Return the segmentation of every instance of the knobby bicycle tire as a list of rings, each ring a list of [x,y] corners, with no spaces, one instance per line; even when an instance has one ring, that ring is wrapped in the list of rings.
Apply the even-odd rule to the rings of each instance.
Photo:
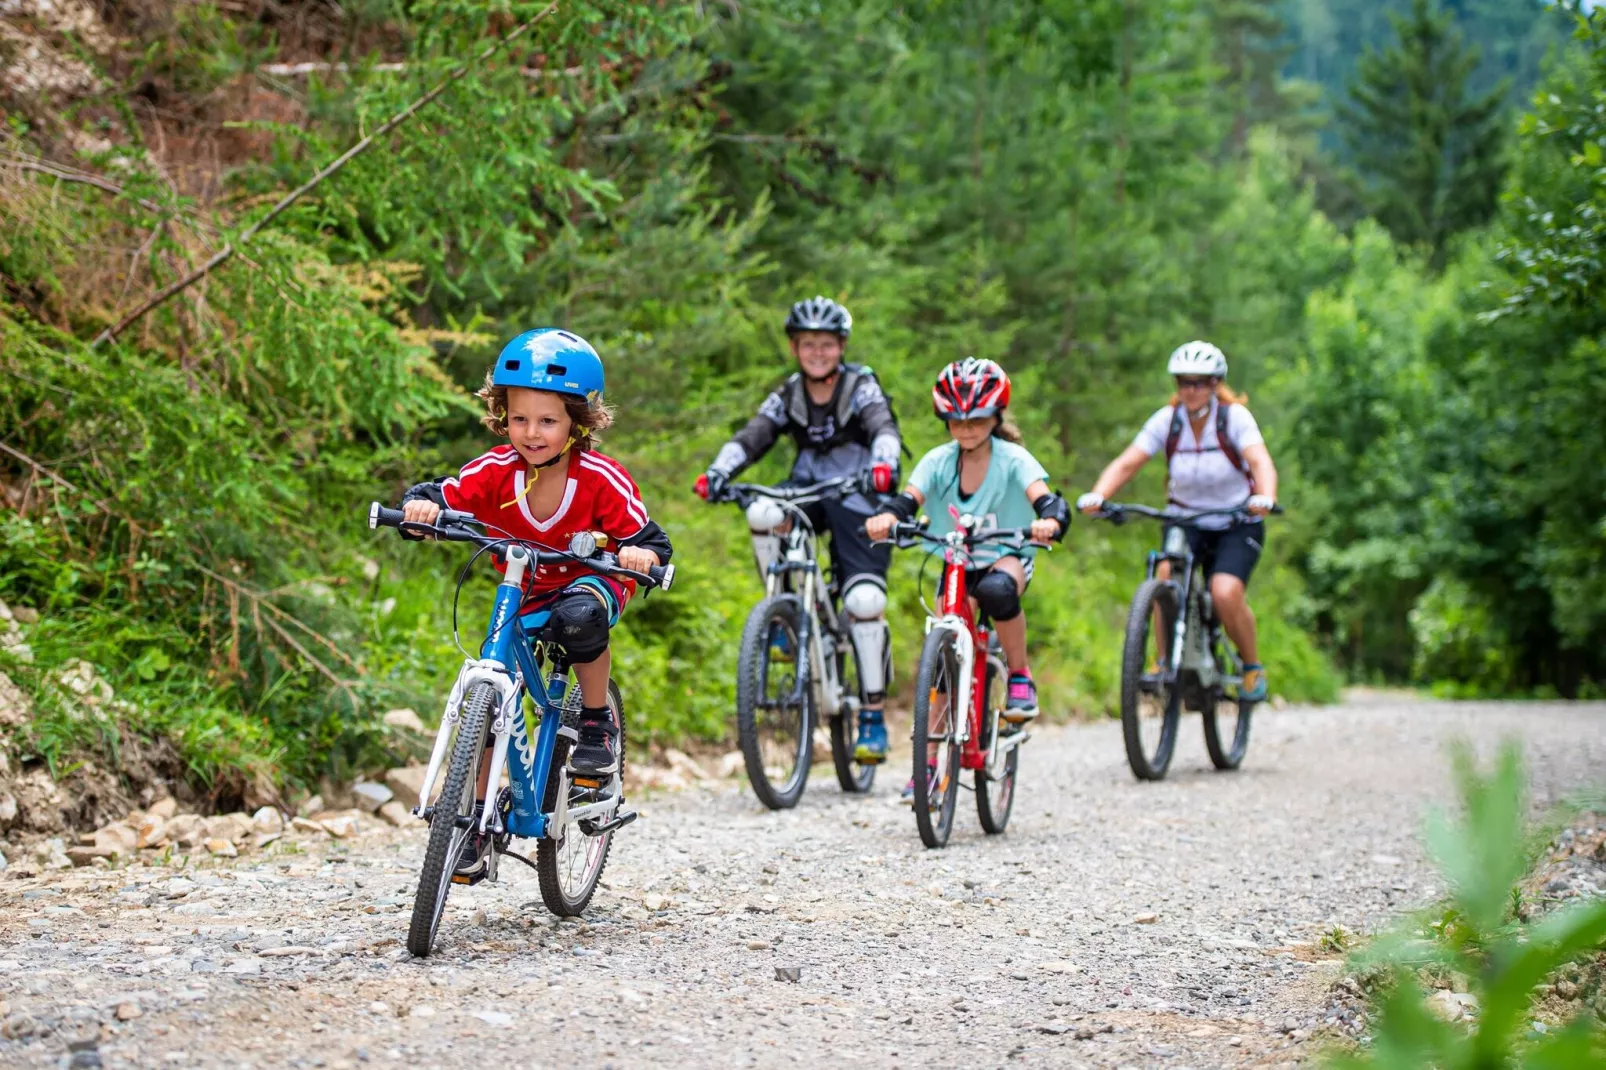
[[[1252,713],[1256,704],[1222,694],[1214,687],[1205,699],[1202,717],[1206,748],[1212,763],[1217,770],[1227,771],[1238,769],[1246,755],[1250,734]],[[1213,653],[1219,670],[1225,673],[1236,669],[1235,675],[1241,674],[1241,662],[1234,650],[1229,654],[1230,647],[1225,639],[1218,637]],[[1230,740],[1224,744],[1218,714],[1220,703],[1234,703],[1237,707],[1237,716],[1234,722]]]
[[[990,778],[984,768],[975,771],[975,792],[979,823],[987,834],[996,835],[1004,832],[1010,818],[1015,797],[1020,753],[1020,746],[1015,746],[1005,760],[1003,776],[996,780]],[[989,657],[986,672],[986,699],[983,716],[989,724],[994,721],[994,712],[1002,709],[1006,695],[1007,670],[993,657]],[[999,717],[995,719],[1001,730],[1009,725]],[[984,740],[989,750],[998,744],[996,740]],[[995,688],[998,692],[996,705],[994,699]],[[1016,726],[1015,731],[1025,730]]]
[[[958,691],[958,658],[952,629],[938,626],[927,635],[920,656],[913,713],[913,806],[921,841],[929,848],[942,848],[951,836],[960,777],[960,745],[955,738],[960,718],[968,716],[968,710],[956,710],[952,700]],[[928,773],[927,756],[930,739],[930,706],[936,699],[939,680],[947,689],[947,740],[937,742],[939,774],[945,774],[936,786],[937,794],[933,799]]]
[[[589,905],[608,861],[614,831],[608,831],[600,837],[584,837],[599,840],[600,855],[583,888],[574,896],[563,890],[560,869],[564,844],[545,836],[537,842],[536,868],[542,900],[550,912],[559,917],[579,916]],[[572,745],[568,739],[560,735],[548,771],[542,806],[542,813],[551,815],[556,809],[558,788]],[[608,702],[619,730],[618,741],[619,779],[622,808],[626,752],[626,727],[622,695],[616,683],[610,678],[608,686]],[[578,727],[579,687],[576,683],[562,712],[563,724]],[[568,835],[586,835],[577,828],[568,829]]]
[[[801,675],[809,651],[801,644],[802,630],[801,609],[795,596],[782,593],[759,602],[750,613],[739,645],[737,683],[737,717],[739,742],[750,784],[758,800],[771,810],[795,807],[802,794],[809,775],[813,749],[812,732],[815,720],[813,686],[803,687],[796,726],[798,745],[791,776],[780,787],[772,783],[766,768],[758,722],[767,676],[770,623],[777,620],[788,626],[794,643],[794,673]]]
[[[1141,679],[1148,662],[1149,640],[1156,604],[1167,614],[1173,630],[1179,618],[1178,588],[1168,580],[1150,579],[1141,584],[1134,595],[1127,622],[1123,652],[1120,696],[1124,743],[1130,769],[1139,780],[1158,780],[1165,776],[1174,751],[1180,716],[1181,693],[1175,668],[1157,675],[1169,676],[1169,683],[1160,694],[1161,718],[1160,736],[1152,756],[1146,752],[1142,736],[1141,704],[1144,693]]]
[[[489,684],[481,683],[472,687],[464,698],[447,774],[440,796],[434,801],[426,849],[407,939],[408,950],[416,957],[425,958],[432,949],[451,885],[451,877],[463,839],[457,835],[456,818],[462,814],[465,789],[469,794],[468,814],[472,814],[478,767],[484,748],[487,718],[497,693]],[[427,793],[432,785],[423,785],[425,797],[421,805],[428,805]],[[468,836],[472,830],[461,830]]]
[[[839,710],[832,714],[830,730],[833,762],[839,786],[847,794],[865,794],[872,789],[877,767],[872,764],[860,764],[855,761],[856,729],[851,716]],[[845,669],[851,663],[854,667],[853,679],[855,692],[860,688],[860,670],[857,651],[850,638],[843,638],[847,649],[838,651],[838,680],[843,686],[843,694],[848,693],[846,686],[847,676]]]

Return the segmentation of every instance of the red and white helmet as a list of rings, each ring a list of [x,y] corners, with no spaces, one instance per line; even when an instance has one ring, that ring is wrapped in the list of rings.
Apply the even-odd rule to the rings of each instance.
[[[939,375],[933,389],[933,402],[936,415],[944,421],[978,419],[997,415],[1008,405],[1010,398],[1010,380],[999,364],[992,360],[969,357],[949,364]]]

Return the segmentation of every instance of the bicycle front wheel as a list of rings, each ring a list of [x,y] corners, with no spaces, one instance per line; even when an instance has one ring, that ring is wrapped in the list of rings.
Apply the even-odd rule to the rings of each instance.
[[[497,694],[489,684],[472,686],[462,704],[456,736],[450,755],[447,775],[440,795],[433,801],[427,845],[407,939],[408,951],[418,958],[426,957],[432,949],[451,885],[451,880],[465,843],[477,832],[472,827],[479,770],[485,748],[488,715]]]
[[[543,902],[554,915],[561,917],[579,916],[589,905],[607,861],[614,832],[608,831],[598,835],[588,833],[579,821],[571,819],[560,829],[553,829],[537,843],[536,868]],[[559,784],[572,747],[571,741],[560,734],[549,767],[541,812],[550,815],[556,810]],[[607,705],[619,734],[617,739],[619,766],[617,789],[622,804],[626,741],[622,697],[616,684],[609,680]],[[562,712],[563,725],[578,729],[580,697],[577,683],[573,688]]]
[[[961,767],[960,724],[967,711],[956,709],[955,697],[960,694],[961,667],[955,638],[951,628],[937,627],[927,635],[919,662],[913,716],[913,806],[920,838],[927,848],[943,848],[952,831]]]
[[[812,759],[813,695],[803,670],[808,653],[803,646],[802,608],[795,596],[783,594],[763,599],[750,613],[739,647],[737,682],[737,713],[739,741],[751,787],[760,801],[771,810],[795,807],[806,784]]]
[[[1205,698],[1202,717],[1206,747],[1213,765],[1219,770],[1237,770],[1245,757],[1249,740],[1252,713],[1256,703],[1238,698],[1238,687],[1234,686],[1225,691],[1214,687]],[[1241,678],[1242,663],[1236,651],[1224,637],[1217,636],[1212,648],[1218,668],[1224,674]]]
[[[856,728],[851,714],[845,706],[831,717],[831,748],[836,775],[841,789],[847,794],[861,794],[869,792],[874,782],[876,768],[875,764],[861,764],[855,760]],[[840,646],[837,654],[838,676],[842,695],[860,695],[860,679],[857,654],[850,640],[843,639],[844,650]]]
[[[1009,749],[1000,776],[996,779],[988,775],[986,768],[978,769],[975,774],[975,792],[979,821],[984,831],[991,835],[1002,834],[1007,826],[1014,801],[1020,751],[1020,746]],[[984,731],[997,731],[1002,738],[1025,730],[1019,726],[1010,725],[1001,718],[1007,696],[1007,669],[995,658],[989,656],[986,673],[985,705],[983,709]],[[983,738],[983,749],[989,751],[998,745],[998,739]]]
[[[1135,593],[1127,621],[1121,680],[1121,713],[1126,754],[1133,774],[1141,780],[1157,780],[1165,777],[1174,749],[1180,715],[1181,695],[1176,667],[1170,664],[1171,646],[1178,618],[1178,588],[1168,580],[1152,579],[1145,581]]]

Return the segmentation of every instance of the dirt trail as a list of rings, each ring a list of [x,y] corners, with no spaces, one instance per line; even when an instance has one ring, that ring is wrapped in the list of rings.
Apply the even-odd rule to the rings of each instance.
[[[509,863],[501,885],[454,891],[436,956],[414,962],[401,947],[422,833],[374,830],[350,841],[305,840],[232,861],[74,871],[0,880],[0,1065],[20,1066],[438,1067],[508,1057],[530,1066],[841,1066],[896,1067],[1281,1065],[1310,1059],[1321,1030],[1343,1027],[1330,990],[1340,968],[1316,943],[1334,925],[1364,932],[1437,891],[1417,836],[1425,803],[1448,798],[1446,741],[1465,735],[1487,753],[1507,734],[1522,737],[1540,802],[1574,791],[1606,769],[1606,706],[1579,704],[1453,704],[1379,695],[1332,708],[1264,713],[1243,771],[1209,772],[1195,719],[1188,720],[1170,780],[1141,786],[1126,773],[1116,724],[1043,728],[1026,750],[1015,821],[1002,839],[982,836],[967,794],[954,841],[945,852],[924,851],[896,794],[903,770],[888,770],[871,799],[844,799],[824,769],[796,812],[762,812],[739,780],[641,800],[642,819],[619,836],[604,888],[586,921],[557,923],[541,909],[533,874]],[[800,966],[798,983],[776,981],[776,966]]]

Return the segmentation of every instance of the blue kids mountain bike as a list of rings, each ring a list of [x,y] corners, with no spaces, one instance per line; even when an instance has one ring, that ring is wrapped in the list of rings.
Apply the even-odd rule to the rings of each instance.
[[[576,535],[565,553],[511,538],[488,536],[473,515],[444,510],[433,525],[405,521],[402,512],[374,503],[370,506],[369,528],[384,526],[431,538],[476,544],[479,548],[458,579],[459,593],[474,559],[487,552],[506,565],[478,658],[466,657],[447,701],[414,814],[429,823],[429,833],[407,941],[411,954],[426,957],[432,949],[452,882],[469,882],[454,872],[467,844],[479,836],[490,840],[483,879],[496,880],[499,857],[509,856],[537,870],[543,903],[557,916],[577,916],[588,906],[606,863],[613,833],[638,815],[624,808],[623,783],[625,744],[622,696],[615,682],[609,681],[607,703],[618,732],[619,769],[608,782],[592,789],[572,782],[568,754],[577,741],[581,696],[562,649],[543,637],[549,611],[524,604],[523,577],[532,564],[565,564],[635,581],[647,588],[670,589],[675,566],[655,567],[645,574],[622,569],[589,532]],[[509,849],[514,837],[537,841],[536,861]],[[445,766],[445,779],[437,795],[431,792]]]

